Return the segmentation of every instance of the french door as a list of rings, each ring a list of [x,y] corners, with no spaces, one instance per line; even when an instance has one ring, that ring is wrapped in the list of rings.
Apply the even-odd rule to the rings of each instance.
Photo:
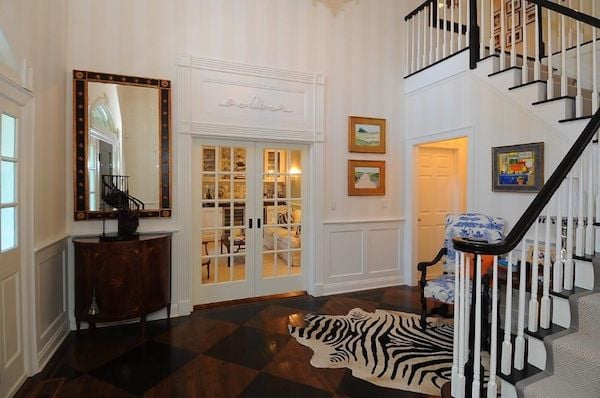
[[[21,199],[19,194],[20,156],[19,158],[20,127],[19,122],[20,108],[11,103],[5,101],[0,95],[0,397],[12,395],[25,377],[25,367],[23,347],[21,288],[21,248],[19,223],[21,210]]]
[[[297,145],[197,139],[193,145],[192,195],[193,223],[194,304],[200,304],[301,290],[305,290],[306,282],[303,258],[304,247],[302,231],[305,182],[302,176],[302,167],[305,162],[306,147]]]

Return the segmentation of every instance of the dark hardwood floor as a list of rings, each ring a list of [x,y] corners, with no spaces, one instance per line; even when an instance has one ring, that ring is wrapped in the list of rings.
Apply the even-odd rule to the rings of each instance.
[[[379,387],[356,378],[347,369],[320,369],[310,366],[311,350],[299,344],[288,335],[287,324],[302,324],[304,314],[311,313],[341,315],[356,307],[369,311],[378,308],[420,313],[419,290],[415,287],[400,286],[381,289],[316,298],[309,295],[193,311],[191,316],[151,322],[147,323],[146,338],[142,340],[138,324],[100,328],[92,335],[85,331],[78,335],[73,331],[42,372],[27,381],[17,394],[16,398],[61,397],[108,397],[112,398],[131,397],[275,397],[279,398],[310,397],[427,397],[419,394]]]

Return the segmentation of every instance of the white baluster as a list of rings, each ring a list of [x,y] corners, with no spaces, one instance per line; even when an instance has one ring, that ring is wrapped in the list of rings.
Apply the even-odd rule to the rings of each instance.
[[[552,14],[549,8],[547,12],[548,28],[547,51],[548,56],[547,69],[548,73],[547,80],[547,99],[552,99],[554,96],[553,66],[552,45]]]
[[[439,10],[444,11],[440,14],[442,14],[442,31],[443,39],[442,54],[442,58],[446,57],[448,53],[447,42],[448,44],[447,37],[447,8],[445,2],[444,2],[443,6]]]
[[[585,233],[585,254],[589,255],[593,255],[595,251],[594,245],[595,243],[594,235],[593,216],[593,172],[594,168],[593,161],[593,152],[590,146],[593,144],[589,144],[588,148],[586,149],[588,162],[588,168],[587,209],[587,223]]]
[[[573,286],[573,279],[572,281],[574,264],[573,257],[573,186],[573,178],[572,173],[569,176],[568,195],[568,199],[567,210],[568,208],[567,225],[566,250],[566,257],[564,266],[563,283],[564,289],[571,290]]]
[[[596,36],[596,29],[594,26],[592,29],[592,77],[593,81],[592,94],[592,114],[594,114],[599,108],[598,90],[597,79],[597,59]],[[596,17],[596,11],[595,0],[592,0],[592,16]]]
[[[497,340],[498,318],[498,310],[497,305],[498,297],[498,257],[494,256],[493,262],[492,285],[492,312],[491,335],[490,360],[490,375],[487,388],[488,388],[487,398],[497,398],[496,369],[497,357]]]
[[[449,55],[452,55],[455,51],[455,35],[454,31],[455,23],[455,8],[452,0],[451,2],[450,9],[450,22],[451,20],[450,27],[450,48]]]
[[[551,317],[550,306],[551,305],[549,295],[550,277],[551,257],[550,248],[551,208],[550,203],[546,206],[545,233],[544,261],[543,270],[543,294],[540,305],[540,326],[544,329],[549,329]]]
[[[522,15],[521,14],[522,36],[522,58],[523,56],[522,63],[522,76],[521,81],[523,85],[529,81],[529,74],[527,56],[528,58],[528,51],[527,24],[523,21],[526,21],[526,5],[524,0],[523,0],[521,9]]]
[[[511,10],[512,8],[511,17],[511,44],[510,59],[510,63],[511,67],[517,66],[516,65],[516,44],[515,46],[516,32],[515,17],[516,13],[515,4],[515,0],[511,0]],[[501,18],[503,17],[502,15]]]
[[[506,287],[505,310],[504,341],[503,339],[502,349],[501,372],[506,375],[510,375],[511,371],[512,344],[511,340],[512,320],[512,274],[513,252],[510,252],[508,256],[508,261],[506,273]]]
[[[506,33],[505,24],[505,2],[500,0],[500,9],[501,7],[500,17],[500,70],[504,70],[506,66],[505,55],[506,46],[505,39],[505,31]]]
[[[495,30],[494,19],[494,9],[493,2],[489,1],[490,7],[490,38],[489,43],[490,55],[494,54],[496,49],[495,46],[494,34]],[[483,0],[485,4],[485,2],[487,1]]]
[[[569,17],[568,22],[568,46],[572,46],[573,44],[573,38],[572,25],[572,21]],[[573,8],[572,5],[572,1],[570,0],[568,0],[568,8]]]
[[[528,330],[532,332],[536,332],[538,328],[538,294],[538,271],[539,249],[539,220],[537,217],[534,226],[534,230],[533,253],[531,265],[531,292],[529,304]]]
[[[411,74],[412,72],[411,64],[410,59],[410,37],[409,39],[410,33],[410,22],[406,20],[405,24],[406,42],[406,57],[405,72],[406,70],[405,76]]]
[[[432,2],[429,7],[430,13],[430,26],[429,33],[430,31],[429,39],[430,37],[429,48],[429,64],[432,64],[434,61],[433,50],[434,52],[434,47],[433,43],[434,33],[433,28],[434,30],[434,3]],[[435,3],[435,6],[437,6],[437,3]]]
[[[566,51],[567,47],[566,24],[566,18],[562,13],[560,18],[561,22],[561,96],[566,97],[568,94],[567,80],[568,78],[566,70]]]
[[[581,57],[581,45],[582,41],[581,26],[579,19],[576,22],[576,86],[577,90],[576,99],[576,117],[581,117],[583,114],[583,101],[582,88]],[[580,0],[579,5],[579,10],[581,10],[582,6],[581,0]]]
[[[557,206],[556,229],[556,256],[555,261],[553,267],[553,286],[552,290],[557,293],[562,291],[563,281],[563,269],[562,226],[562,220],[563,222],[562,213],[562,184],[557,191]]]
[[[460,325],[461,313],[462,293],[460,275],[461,275],[459,259],[459,252],[455,251],[454,273],[455,277],[455,292],[454,315],[454,323],[455,327],[453,335],[453,359],[451,383],[452,391],[451,395],[456,398],[456,390],[459,380],[459,372],[458,368],[459,358],[459,353],[462,348],[460,344],[462,340],[459,340],[460,334]]]
[[[411,72],[416,72],[417,70],[416,58],[415,55],[416,39],[415,24],[416,16],[413,15],[411,18],[411,33],[412,37],[411,44],[411,63],[412,65]]]
[[[461,50],[463,48],[462,21],[462,0],[458,0],[458,19],[457,23],[458,27],[457,44],[457,50]]]
[[[583,206],[583,198],[584,194],[583,189],[583,185],[584,159],[583,157],[579,159],[579,167],[578,190],[578,203],[577,210],[578,208],[577,217],[578,215],[577,222],[576,234],[575,247],[575,254],[578,256],[584,256],[584,223],[583,219],[584,215]]]
[[[536,4],[535,11],[534,29],[535,31],[535,47],[534,51],[535,55],[534,66],[534,80],[540,80],[541,73],[540,72],[541,67],[540,60],[540,46],[539,46],[541,39],[541,33],[539,27],[539,18],[541,18],[541,15],[539,15],[539,8]],[[526,24],[525,22],[522,23]]]
[[[421,13],[422,14],[423,22],[423,53],[422,57],[423,57],[422,63],[423,67],[425,67],[429,64],[427,63],[428,57],[427,45],[428,41],[427,32],[428,32],[427,25],[428,25],[427,18],[429,14],[427,10],[427,7],[424,7]]]
[[[421,49],[421,36],[422,32],[421,25],[421,13],[417,13],[415,16],[417,27],[416,26],[417,32],[416,57],[417,57],[416,64],[416,69],[419,70],[421,69],[421,64],[422,58],[420,53]]]
[[[465,255],[461,251],[460,256],[460,290],[459,303],[460,307],[459,318],[459,324],[458,326],[460,331],[459,336],[458,369],[458,382],[455,391],[454,397],[464,397],[465,392],[466,378],[464,374],[464,366],[466,362],[466,355],[468,348],[468,340],[465,339],[466,333],[465,327],[467,314],[466,303],[468,299],[469,291],[464,289],[467,285],[468,277],[466,273]]]
[[[515,341],[514,368],[521,371],[524,367],[525,341],[524,336],[525,304],[526,296],[525,298],[526,288],[526,247],[525,240],[523,238],[521,252],[521,261],[519,266],[520,270],[519,289],[518,318],[517,335]]]
[[[480,389],[481,385],[480,381],[481,375],[480,376],[481,360],[481,332],[482,310],[481,302],[482,298],[481,285],[482,270],[481,269],[481,255],[478,254],[476,258],[476,267],[475,274],[476,278],[475,295],[475,316],[474,349],[473,376],[472,389],[472,398],[478,398],[480,395]]]

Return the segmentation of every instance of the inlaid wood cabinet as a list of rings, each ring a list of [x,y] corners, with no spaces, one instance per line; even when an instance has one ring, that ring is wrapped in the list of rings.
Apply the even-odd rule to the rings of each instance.
[[[126,241],[101,241],[97,238],[75,238],[73,242],[74,246],[75,300],[75,317],[78,332],[82,321],[88,322],[91,328],[95,328],[97,322],[111,322],[140,317],[143,332],[147,315],[165,307],[170,318],[171,286],[171,234],[161,234],[159,235],[140,235],[138,239]]]

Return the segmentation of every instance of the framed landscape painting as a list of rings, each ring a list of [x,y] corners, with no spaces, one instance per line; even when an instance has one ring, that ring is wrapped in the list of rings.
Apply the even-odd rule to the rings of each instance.
[[[348,160],[348,196],[366,196],[385,195],[385,161],[350,160]]]
[[[372,153],[385,153],[386,149],[386,120],[384,119],[369,118],[365,117],[349,116],[349,141],[349,152]]]
[[[497,147],[492,147],[492,191],[527,192],[538,192],[544,184],[544,156],[543,152],[544,146],[543,142],[527,144]]]

